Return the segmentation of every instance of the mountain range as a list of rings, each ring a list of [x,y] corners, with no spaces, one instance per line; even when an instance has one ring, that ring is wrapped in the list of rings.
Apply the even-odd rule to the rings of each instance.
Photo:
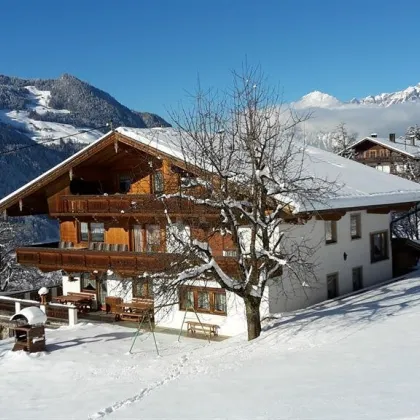
[[[403,90],[391,93],[382,93],[348,101],[342,101],[332,95],[318,91],[313,91],[290,105],[298,112],[310,116],[303,125],[303,130],[309,142],[314,145],[328,149],[332,148],[335,128],[341,123],[345,123],[348,132],[357,137],[367,136],[374,132],[379,136],[386,137],[391,133],[395,133],[399,136],[404,135],[408,127],[414,125],[420,125],[420,83]]]
[[[15,189],[27,181],[43,172],[72,154],[88,143],[96,139],[109,130],[110,124],[117,126],[121,125],[139,128],[162,126],[170,126],[163,118],[151,113],[131,110],[120,103],[109,94],[67,73],[56,79],[24,79],[0,75],[0,162],[2,170],[0,172],[0,197]],[[25,152],[11,153],[4,155],[4,153],[25,146]],[[48,142],[50,139],[66,138],[60,141]],[[38,142],[38,147],[26,147],[34,144]]]
[[[331,95],[318,91],[314,91],[304,96],[298,101],[293,104],[298,109],[310,107],[319,108],[351,107],[353,105],[362,105],[386,107],[393,105],[408,103],[416,103],[420,102],[420,83],[414,86],[411,86],[401,91],[390,93],[384,93],[376,95],[370,95],[363,98],[354,98],[347,102],[343,102]]]

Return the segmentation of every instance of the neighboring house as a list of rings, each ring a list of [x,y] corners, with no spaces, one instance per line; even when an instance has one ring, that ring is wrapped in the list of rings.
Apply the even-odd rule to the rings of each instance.
[[[391,133],[388,138],[381,138],[374,134],[363,138],[353,143],[349,147],[353,152],[353,159],[359,162],[377,169],[381,171],[398,175],[399,174],[406,171],[407,165],[411,162],[418,162],[420,159],[420,147],[416,142],[414,137],[410,140],[396,138],[395,134]]]
[[[177,221],[177,225],[188,237],[200,238],[202,230],[219,221],[220,212],[203,204],[194,204],[179,197],[168,198],[166,215],[162,201],[155,198],[162,194],[176,194],[184,187],[195,188],[196,195],[205,194],[199,182],[192,182],[196,176],[176,146],[177,138],[172,129],[141,129],[119,128],[102,137],[71,157],[1,200],[0,209],[4,217],[46,214],[59,221],[60,244],[17,248],[18,263],[39,267],[43,271],[63,270],[63,293],[89,291],[95,295],[98,309],[104,309],[107,297],[122,297],[126,302],[135,297],[153,298],[153,283],[152,274],[168,270],[177,257],[167,225],[167,216]],[[264,315],[297,309],[387,280],[392,277],[392,261],[389,224],[391,211],[409,209],[420,200],[420,185],[398,177],[388,175],[320,149],[306,148],[307,168],[319,177],[335,180],[340,187],[335,196],[309,210],[296,211],[284,226],[285,237],[306,238],[317,250],[315,255],[317,283],[304,278],[297,284],[290,279],[286,267],[281,284],[267,287],[262,311]],[[180,299],[156,313],[155,320],[160,325],[179,329],[187,309],[186,296],[203,321],[220,325],[220,334],[233,335],[246,329],[243,302],[214,283],[197,283],[187,283],[179,292]],[[215,235],[210,241],[218,263],[229,275],[235,276],[237,254],[228,237]]]

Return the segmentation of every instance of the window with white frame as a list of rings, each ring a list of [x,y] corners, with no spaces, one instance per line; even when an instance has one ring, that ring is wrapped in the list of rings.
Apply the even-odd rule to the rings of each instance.
[[[357,239],[361,238],[361,214],[351,214],[350,217],[350,229],[351,239]]]
[[[325,221],[325,240],[326,244],[330,244],[338,242],[337,241],[337,222],[335,221]]]
[[[371,253],[371,263],[376,262],[388,259],[389,258],[388,243],[388,231],[383,231],[381,232],[371,233],[370,237]]]

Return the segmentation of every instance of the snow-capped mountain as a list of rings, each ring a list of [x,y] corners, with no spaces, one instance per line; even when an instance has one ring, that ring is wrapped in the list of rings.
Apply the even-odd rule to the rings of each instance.
[[[386,107],[397,104],[410,103],[415,103],[420,102],[420,83],[414,86],[410,86],[404,90],[391,93],[383,93],[375,95],[370,95],[363,98],[354,98],[348,102],[342,101],[331,95],[318,91],[314,91],[304,96],[294,103],[293,104],[296,109],[311,108],[325,108],[346,107],[350,107],[353,105],[372,105]]]
[[[340,106],[343,104],[336,98],[328,94],[318,91],[314,91],[302,97],[299,101],[294,103],[294,107],[297,109],[312,108],[328,108]]]
[[[162,126],[170,125],[157,115],[130,110],[108,94],[68,74],[65,74],[57,79],[23,79],[0,75],[0,164],[3,170],[0,171],[0,197],[18,187],[28,180],[40,174],[81,148],[99,137],[109,129],[108,123],[112,122],[114,126],[122,125],[138,128]],[[1,153],[25,146],[25,153],[16,153],[4,155]],[[29,147],[33,142],[44,143],[35,148]],[[42,142],[46,140],[64,138],[64,141]]]
[[[57,79],[43,80],[39,79],[33,80],[14,78],[6,76],[0,76],[0,121],[36,141],[67,136],[74,134],[73,140],[84,143],[89,143],[106,131],[105,124],[112,122],[116,125],[124,125],[139,128],[159,126],[169,126],[163,119],[153,114],[133,111],[122,105],[108,94],[68,74],[64,75]],[[84,130],[97,128],[99,131],[86,134],[81,134]]]
[[[382,93],[348,101],[343,101],[331,95],[318,91],[311,92],[290,105],[299,112],[310,112],[311,116],[303,125],[303,132],[310,143],[319,147],[329,149],[333,146],[334,133],[339,123],[344,123],[349,133],[359,136],[366,136],[375,131],[380,136],[386,137],[391,133],[396,133],[397,136],[404,135],[408,127],[420,124],[420,84],[392,93]]]
[[[406,103],[416,103],[420,101],[420,83],[414,86],[411,86],[406,89],[392,93],[384,93],[377,95],[371,95],[364,98],[358,99],[355,98],[350,101],[350,103],[355,104],[359,104],[370,105],[372,104],[386,107],[392,105]]]

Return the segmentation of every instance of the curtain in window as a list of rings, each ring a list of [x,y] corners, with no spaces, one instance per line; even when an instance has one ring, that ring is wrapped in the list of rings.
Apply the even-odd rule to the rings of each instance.
[[[160,250],[160,244],[161,240],[160,235],[160,226],[158,225],[147,225],[146,230],[147,250],[145,251],[150,252],[159,252]]]
[[[94,242],[104,242],[104,224],[102,223],[92,223],[90,224],[91,232],[91,241]]]
[[[81,241],[88,241],[89,239],[89,234],[88,223],[84,222],[83,222],[81,223],[80,224],[80,237]]]
[[[134,247],[134,251],[137,252],[143,252],[143,231],[141,227],[141,225],[134,225],[133,227]]]
[[[227,312],[226,303],[226,294],[216,293],[214,295],[214,299],[215,311],[219,312],[223,312],[225,313]]]
[[[137,279],[133,281],[133,296],[136,297],[148,298],[152,296],[152,285],[150,280],[142,279]]]
[[[210,304],[209,293],[207,292],[200,292],[202,291],[198,292],[198,305],[197,305],[199,309],[203,309],[208,310],[210,309]]]
[[[82,285],[82,289],[91,290],[96,290],[96,286],[97,282],[96,283],[96,278],[90,275],[90,273],[82,273],[81,275]]]

